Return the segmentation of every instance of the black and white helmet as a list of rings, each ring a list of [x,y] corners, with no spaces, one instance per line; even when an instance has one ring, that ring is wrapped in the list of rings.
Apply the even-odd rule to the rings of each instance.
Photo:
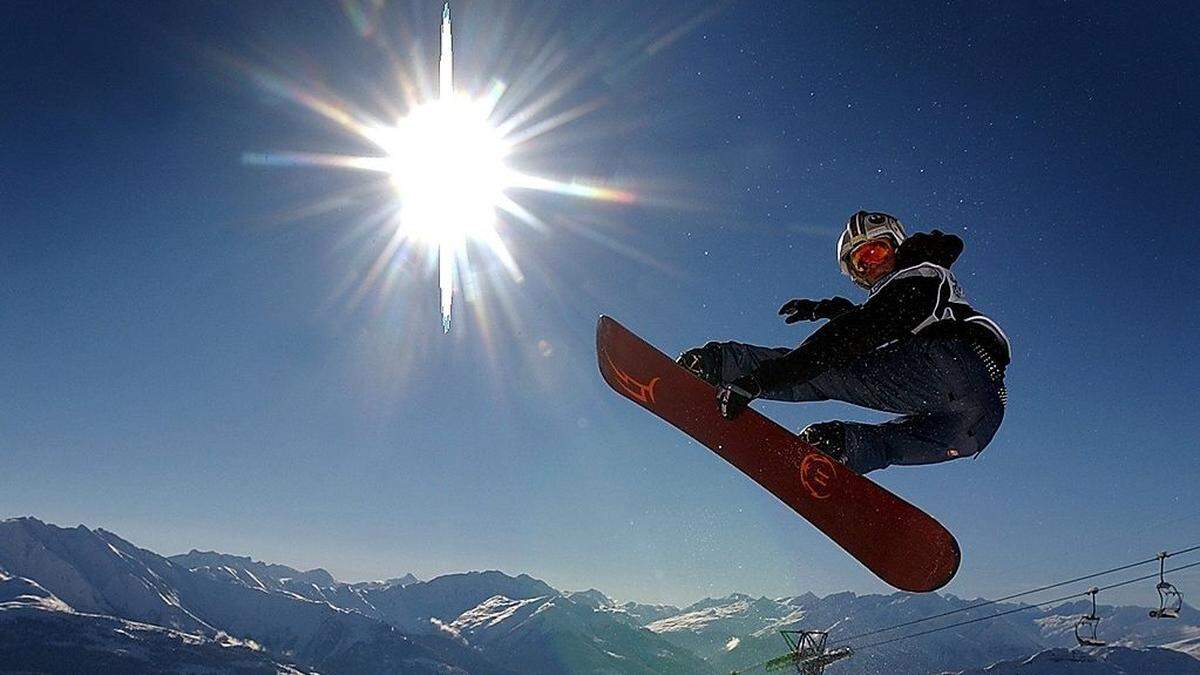
[[[837,243],[837,252],[840,269],[843,274],[850,276],[849,261],[851,252],[863,242],[880,237],[889,237],[897,248],[904,241],[906,236],[902,224],[893,216],[879,212],[859,211],[850,217]]]

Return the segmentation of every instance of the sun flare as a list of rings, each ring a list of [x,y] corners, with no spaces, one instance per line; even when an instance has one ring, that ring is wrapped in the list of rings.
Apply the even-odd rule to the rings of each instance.
[[[499,265],[513,282],[520,284],[525,277],[502,234],[510,224],[544,228],[545,222],[517,199],[520,193],[537,192],[627,205],[639,201],[635,193],[573,176],[563,180],[524,171],[512,161],[542,136],[576,120],[597,108],[595,101],[555,110],[571,89],[571,80],[549,86],[544,94],[531,98],[530,82],[538,82],[549,70],[532,69],[511,88],[495,78],[486,89],[474,95],[455,87],[450,11],[447,3],[442,12],[439,68],[436,93],[427,86],[403,86],[403,96],[383,117],[366,113],[356,105],[260,68],[242,67],[259,85],[298,104],[373,145],[379,151],[369,156],[302,152],[244,153],[243,162],[267,166],[316,166],[384,174],[387,195],[376,223],[385,228],[387,244],[374,256],[350,297],[359,298],[375,283],[386,291],[399,282],[398,268],[420,258],[437,265],[442,330],[449,333],[456,288],[463,289],[469,301],[479,299],[480,283],[496,279],[473,268],[472,259],[478,254]],[[395,64],[400,59],[389,51]]]
[[[400,225],[417,241],[431,245],[454,245],[467,238],[487,238],[494,229],[496,211],[503,199],[505,189],[512,187],[514,174],[504,163],[509,147],[488,120],[487,105],[462,97],[438,100],[416,108],[394,128],[377,130],[375,140],[388,157],[388,171],[401,205]]]

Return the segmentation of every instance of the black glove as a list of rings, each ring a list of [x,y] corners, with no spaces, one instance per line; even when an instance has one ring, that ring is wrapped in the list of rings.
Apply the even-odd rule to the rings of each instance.
[[[717,405],[723,417],[729,420],[733,419],[747,407],[751,401],[761,395],[762,389],[756,378],[751,374],[739,378],[731,383],[724,384],[718,387],[717,396]]]
[[[931,262],[940,266],[948,268],[956,261],[963,251],[963,241],[958,236],[935,229],[928,233],[920,232],[913,233],[901,244],[896,253],[896,269],[902,269],[927,262]]]
[[[778,313],[785,316],[785,322],[791,324],[801,321],[812,321],[820,319],[831,319],[855,307],[854,302],[842,297],[834,297],[825,300],[796,299],[790,300],[781,307]]]
[[[719,384],[723,363],[722,351],[718,342],[710,342],[703,346],[687,350],[678,357],[677,363],[689,370],[708,383],[715,385]]]

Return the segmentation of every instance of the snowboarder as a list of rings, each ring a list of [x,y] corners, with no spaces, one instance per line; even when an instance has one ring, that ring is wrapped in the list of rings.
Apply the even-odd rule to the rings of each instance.
[[[1010,342],[997,324],[968,305],[950,269],[964,248],[961,238],[935,230],[906,237],[902,223],[884,213],[860,211],[851,216],[836,245],[840,270],[870,294],[860,306],[841,296],[823,300],[793,299],[778,310],[788,323],[829,319],[795,349],[763,347],[734,342],[711,342],[683,353],[677,361],[718,388],[717,402],[723,416],[732,419],[756,398],[796,402],[834,400],[901,415],[880,425],[836,420],[808,425],[799,436],[860,474],[894,465],[928,464],[977,455],[990,441],[1001,423],[1006,403],[1004,372],[1010,360]]]

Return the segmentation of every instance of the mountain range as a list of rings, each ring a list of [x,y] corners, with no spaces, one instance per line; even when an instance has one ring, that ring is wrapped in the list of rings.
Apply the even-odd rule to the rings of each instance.
[[[1151,620],[1145,607],[1100,607],[1102,632],[1114,646],[1087,650],[1073,649],[1075,621],[1084,608],[1080,602],[1049,609],[1007,604],[968,609],[982,601],[937,594],[858,595],[849,593],[768,598],[736,594],[683,607],[614,601],[599,590],[560,591],[531,576],[490,571],[450,574],[423,581],[409,575],[383,581],[344,583],[323,569],[301,570],[224,553],[197,551],[166,557],[141,548],[104,529],[62,528],[27,517],[0,521],[0,672],[97,673],[311,673],[363,675],[378,673],[449,674],[582,673],[712,675],[748,668],[787,651],[778,631],[799,628],[828,630],[831,644],[857,636],[855,656],[829,667],[828,673],[932,673],[1045,674],[1200,673],[1200,615],[1187,604],[1178,620]],[[1008,611],[1008,615],[874,646],[908,633]],[[950,611],[954,616],[896,632],[886,627]]]

